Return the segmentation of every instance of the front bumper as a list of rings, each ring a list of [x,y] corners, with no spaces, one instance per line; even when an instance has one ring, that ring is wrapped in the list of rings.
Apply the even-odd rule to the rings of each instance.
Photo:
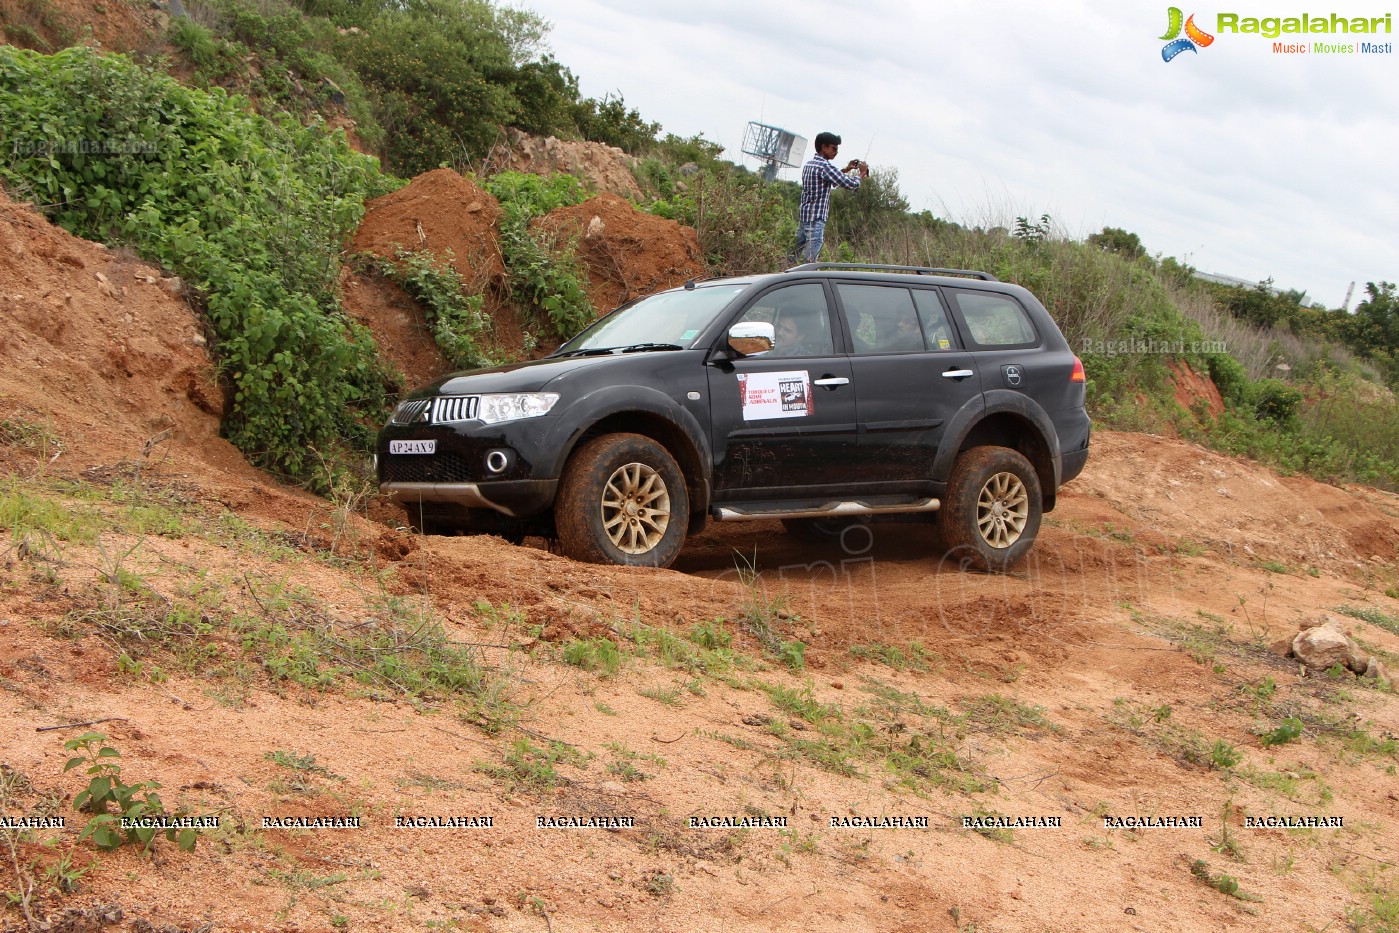
[[[426,503],[438,503],[467,508],[489,509],[511,517],[526,517],[538,514],[550,508],[557,490],[558,480],[504,480],[500,481],[436,483],[428,482],[382,482],[378,488],[382,495],[390,496],[406,507],[417,506]]]

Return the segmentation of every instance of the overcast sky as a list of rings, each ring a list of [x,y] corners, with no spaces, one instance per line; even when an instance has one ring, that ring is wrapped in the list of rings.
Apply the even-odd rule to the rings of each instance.
[[[1399,17],[1399,0],[1392,7],[1366,0],[1214,0],[1224,6],[1179,8],[1216,41],[1163,62],[1168,4],[1106,0],[950,2],[786,0],[514,0],[552,23],[546,44],[577,76],[586,97],[622,93],[628,106],[680,137],[699,134],[726,147],[725,157],[757,167],[739,152],[748,120],[761,120],[808,138],[828,129],[844,137],[840,159],[865,158],[875,169],[894,168],[911,207],[969,225],[1012,224],[1016,216],[1051,215],[1060,230],[1078,239],[1109,225],[1137,233],[1150,253],[1174,256],[1204,271],[1305,290],[1311,299],[1338,307],[1353,280],[1357,304],[1367,281],[1399,281],[1399,178],[1399,54],[1274,54],[1272,38],[1218,31],[1216,13],[1258,18],[1296,16]],[[1371,39],[1395,45],[1397,35],[1340,36],[1342,44]],[[1337,36],[1281,36],[1289,42],[1335,42]]]

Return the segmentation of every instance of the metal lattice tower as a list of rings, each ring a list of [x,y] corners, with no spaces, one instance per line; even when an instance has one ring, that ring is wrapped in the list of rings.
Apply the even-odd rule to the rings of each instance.
[[[806,139],[781,128],[751,120],[746,129],[742,145],[742,152],[764,163],[761,174],[768,181],[775,180],[781,167],[795,167],[799,165],[807,143]]]

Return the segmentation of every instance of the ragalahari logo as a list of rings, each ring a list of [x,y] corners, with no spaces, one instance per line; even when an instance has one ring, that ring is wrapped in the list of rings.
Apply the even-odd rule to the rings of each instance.
[[[1163,61],[1169,62],[1184,51],[1197,52],[1197,47],[1208,47],[1214,40],[1214,36],[1204,32],[1195,25],[1193,14],[1183,21],[1182,11],[1175,7],[1168,7],[1169,22],[1167,32],[1159,38],[1167,41],[1161,52]],[[1179,37],[1183,27],[1186,37]]]

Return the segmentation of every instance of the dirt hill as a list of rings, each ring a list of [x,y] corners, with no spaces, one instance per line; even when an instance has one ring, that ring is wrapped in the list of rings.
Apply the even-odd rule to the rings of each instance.
[[[676,222],[639,211],[629,202],[615,195],[603,193],[571,207],[557,209],[536,222],[536,227],[567,241],[575,239],[589,272],[589,297],[596,310],[606,311],[634,298],[677,285],[707,273],[695,231]]]
[[[194,315],[157,270],[65,234],[28,209],[0,200],[0,523],[0,714],[10,726],[0,763],[0,809],[6,817],[65,817],[63,828],[0,831],[0,924],[15,930],[1002,930],[1383,929],[1399,847],[1399,705],[1389,687],[1342,672],[1309,674],[1281,653],[1301,624],[1324,614],[1345,620],[1368,653],[1399,669],[1399,497],[1288,477],[1172,439],[1100,432],[1086,473],[1063,491],[1029,563],[1004,578],[961,573],[916,526],[869,526],[823,551],[765,523],[710,526],[668,571],[592,567],[492,538],[413,538],[364,518],[361,495],[319,500],[261,477],[216,436],[219,399]],[[62,744],[91,728],[107,734],[129,781],[159,780],[162,800],[221,820],[188,854],[165,842],[102,853],[78,837],[88,817],[70,805],[86,782]],[[1308,828],[1248,827],[1248,819],[1293,816],[1340,822]],[[358,828],[294,828],[294,817],[332,819]],[[468,817],[458,827],[419,827],[420,818]]]
[[[414,178],[405,188],[371,202],[350,250],[394,261],[401,250],[425,252],[453,268],[475,293],[483,294],[493,330],[487,341],[498,355],[518,358],[531,345],[536,356],[555,349],[552,340],[526,341],[533,324],[521,318],[509,298],[499,244],[500,204],[487,192],[451,169],[439,169]],[[576,206],[558,209],[537,220],[534,229],[553,239],[559,249],[570,249],[576,243],[587,274],[589,299],[596,313],[602,314],[635,297],[677,285],[706,272],[694,229],[645,213],[617,195],[600,194]],[[396,284],[371,270],[345,273],[342,283],[346,310],[373,331],[384,354],[404,373],[407,387],[425,384],[448,370],[447,364],[431,337],[422,308]]]

